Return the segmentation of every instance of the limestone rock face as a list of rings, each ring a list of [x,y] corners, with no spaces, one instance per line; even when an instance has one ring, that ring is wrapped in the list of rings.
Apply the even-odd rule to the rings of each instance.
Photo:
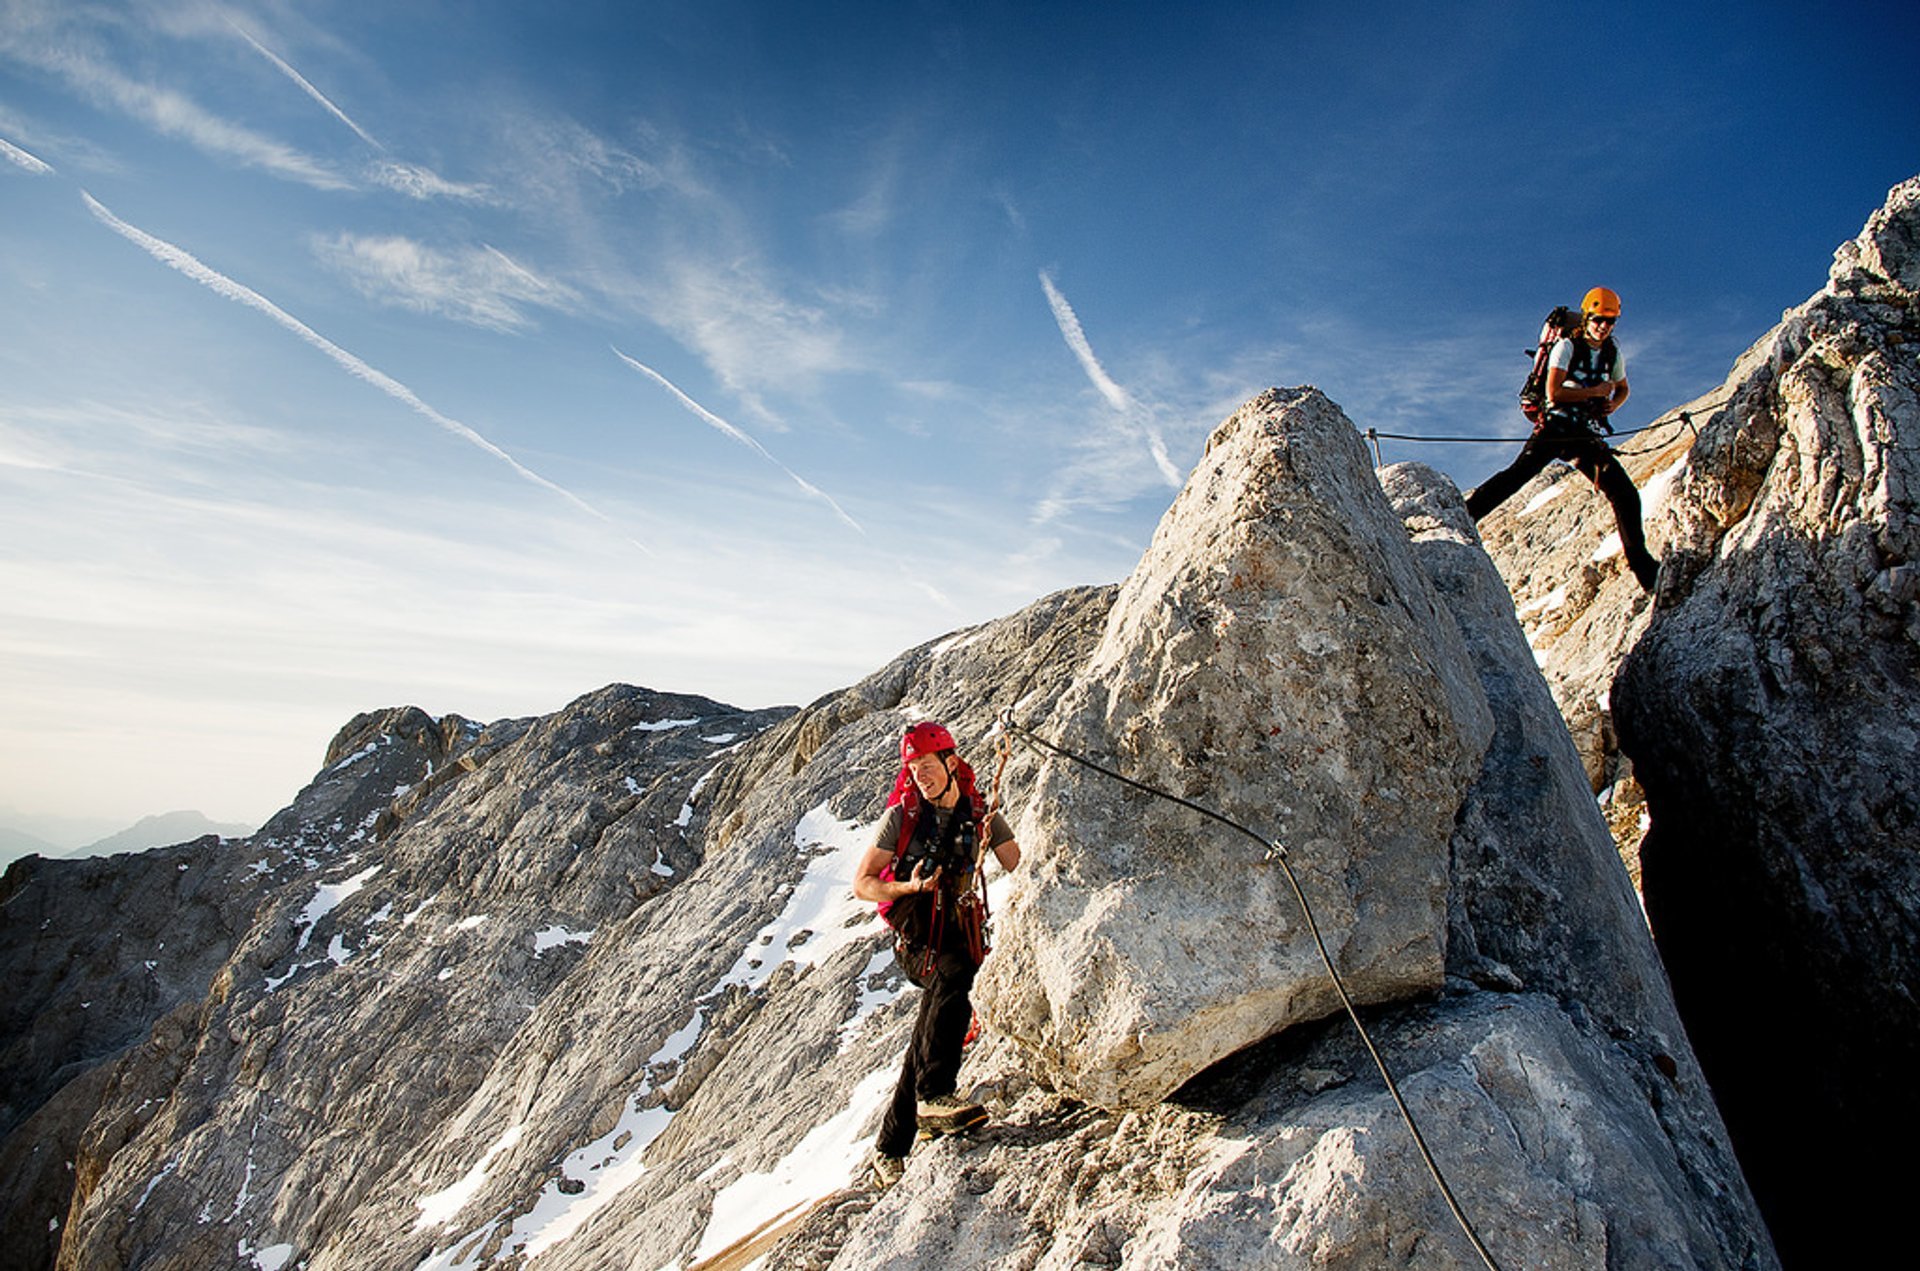
[[[1684,1054],[1684,1034],[1634,893],[1593,799],[1581,763],[1514,614],[1504,583],[1475,538],[1473,523],[1452,483],[1423,465],[1403,462],[1380,471],[1380,482],[1406,525],[1416,556],[1457,623],[1496,724],[1479,776],[1455,816],[1451,877],[1453,914],[1448,950],[1449,970],[1490,987],[1547,986],[1602,1017],[1617,1036],[1630,1033],[1661,1053]]]
[[[1116,602],[1099,646],[1059,706],[1035,731],[1137,779],[1193,800],[1285,843],[1351,994],[1359,1001],[1393,1000],[1439,987],[1445,954],[1447,845],[1454,814],[1490,733],[1490,720],[1450,617],[1437,605],[1345,415],[1314,390],[1272,390],[1225,421]],[[984,972],[979,997],[990,1020],[1031,1051],[1040,1073],[1064,1092],[1106,1107],[1154,1103],[1215,1061],[1290,1024],[1339,1007],[1287,883],[1255,842],[1060,758],[1044,769],[1018,831],[1033,863],[1013,879],[997,954]]]
[[[1623,743],[1646,790],[1652,827],[1642,848],[1645,899],[1684,1011],[1763,1203],[1789,1255],[1839,1257],[1830,1241],[1871,1229],[1888,1195],[1873,1179],[1806,1178],[1808,1154],[1847,1156],[1920,1126],[1913,1076],[1920,1062],[1920,730],[1920,179],[1897,186],[1858,239],[1838,251],[1828,285],[1743,358],[1726,390],[1732,402],[1704,431],[1673,491],[1672,569],[1653,622],[1627,658],[1612,695]],[[1797,1114],[1780,1117],[1781,1090],[1796,1090]]]
[[[1485,1266],[1451,1216],[1350,1028],[1329,1023],[1261,1046],[1200,1078],[1177,1100],[1119,1114],[1083,1107],[1067,1113],[1037,1093],[1020,1099],[990,1136],[930,1145],[906,1178],[851,1224],[825,1211],[774,1253],[771,1266],[926,1269],[962,1266],[1079,1267],[1368,1271],[1399,1265],[1459,1271]],[[1756,1223],[1721,1225],[1657,1115],[1651,1094],[1604,1040],[1573,1026],[1550,998],[1476,994],[1377,1019],[1376,1042],[1394,1056],[1401,1088],[1483,1241],[1503,1266],[1572,1271],[1595,1269],[1775,1266]]]
[[[1611,709],[1611,685],[1622,658],[1647,629],[1655,606],[1625,566],[1611,508],[1586,479],[1566,465],[1553,464],[1478,525],[1479,535],[1502,576],[1529,646],[1577,749],[1591,795],[1600,796],[1622,857],[1637,883],[1645,804],[1631,763],[1621,751]],[[1644,523],[1653,553],[1665,556],[1673,540],[1674,485],[1683,470],[1696,432],[1726,400],[1717,389],[1683,408],[1692,424],[1673,411],[1649,431],[1617,442],[1617,455],[1640,489]]]
[[[1535,1267],[1769,1267],[1777,1264],[1675,1012],[1636,902],[1500,582],[1450,482],[1414,464],[1380,474],[1434,593],[1452,615],[1494,723],[1482,766],[1462,799],[1453,836],[1446,991],[1369,1016],[1374,1034],[1456,1195],[1500,1264]],[[975,1141],[940,1143],[916,1153],[905,1180],[876,1202],[868,1192],[834,1196],[773,1250],[768,1265],[781,1268],[986,1266],[1163,1268],[1482,1266],[1446,1208],[1361,1045],[1344,1019],[1302,1024],[1224,1059],[1155,1105],[1107,1112],[1026,1085],[1028,1056],[1001,1038],[968,1065],[978,1089],[1014,1099],[998,1125]]]
[[[1565,736],[1452,489],[1430,473],[1392,472],[1383,495],[1348,424],[1315,392],[1266,394],[1228,423],[1138,575],[1123,588],[1076,588],[917,648],[808,708],[756,711],[616,684],[541,718],[479,725],[402,710],[361,717],[341,732],[317,780],[259,835],[231,846],[233,878],[255,877],[204,987],[151,1009],[119,1052],[91,1055],[0,1144],[0,1163],[67,1179],[21,1266],[342,1271],[740,1267],[764,1251],[768,1267],[1472,1265],[1359,1043],[1301,950],[1297,911],[1255,843],[1148,808],[1023,745],[998,762],[989,734],[1000,713],[1282,837],[1436,1157],[1504,1266],[1776,1266]],[[1002,928],[978,997],[989,1022],[960,1079],[996,1116],[976,1138],[924,1144],[886,1195],[856,1186],[919,999],[893,964],[885,931],[849,888],[894,774],[900,731],[928,716],[944,720],[1019,829],[1030,856],[995,892]],[[111,929],[122,892],[37,873],[19,877],[0,907],[0,950],[30,950],[36,923]],[[1071,1000],[1138,1024],[1136,1051],[1114,1044],[1111,1110],[1079,1097],[1102,1079],[1060,1052]],[[1143,875],[1151,886],[1125,895],[1135,932],[1108,927],[1082,997],[1057,966]],[[1223,1050],[1188,1075],[1150,1049],[1174,1031]],[[1195,1009],[1153,959],[1179,959],[1220,1005]],[[1250,933],[1226,992],[1212,925]],[[91,971],[50,975],[46,1010]],[[1133,992],[1162,994],[1151,1015],[1123,1013]],[[28,1135],[58,1144],[49,1168]]]

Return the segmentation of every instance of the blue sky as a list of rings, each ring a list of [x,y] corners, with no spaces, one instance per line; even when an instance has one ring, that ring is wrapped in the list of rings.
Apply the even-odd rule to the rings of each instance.
[[[1056,587],[1124,577],[1218,419],[1265,385],[1318,384],[1361,426],[1406,433],[1521,435],[1513,394],[1540,314],[1601,281],[1623,293],[1635,424],[1718,383],[1735,354],[1822,284],[1829,254],[1920,161],[1912,6],[875,4],[133,3],[0,0],[0,823],[82,813],[118,822],[179,806],[255,821],[283,804],[318,765],[326,738],[356,711],[405,702],[485,719],[547,711],[614,679],[754,705],[813,700],[923,638],[1009,611]],[[1512,448],[1397,446],[1471,485]]]

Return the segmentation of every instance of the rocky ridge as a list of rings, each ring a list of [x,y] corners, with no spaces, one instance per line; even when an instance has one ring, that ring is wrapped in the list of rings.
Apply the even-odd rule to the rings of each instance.
[[[262,834],[305,843],[296,871],[265,887],[203,996],[172,1009],[133,1048],[92,1068],[67,1210],[58,1217],[56,1266],[385,1268],[695,1266],[794,1206],[832,1192],[773,1252],[770,1265],[1267,1266],[1476,1266],[1349,1028],[1338,1019],[1271,868],[1022,747],[1001,778],[1033,869],[997,887],[1004,925],[978,1000],[991,1030],[963,1077],[1000,1115],[977,1139],[927,1144],[891,1193],[831,1189],[858,1171],[913,1008],[875,921],[847,892],[905,723],[932,714],[980,752],[1001,710],[1284,834],[1407,1098],[1487,1241],[1514,1266],[1775,1265],[1575,757],[1452,487],[1415,468],[1376,481],[1346,417],[1313,390],[1274,390],[1235,414],[1129,584],[1067,592],[917,650],[803,711],[748,713],[616,685],[548,717],[481,729],[401,711],[357,720],[330,751],[328,771]],[[1096,1065],[1070,1062],[1071,1038],[1122,1035]],[[3,912],[14,914],[52,876],[24,880]],[[1124,897],[1137,931],[1096,922]],[[377,765],[429,753],[397,777]]]
[[[1628,465],[1642,485],[1653,546],[1667,561],[1651,607],[1592,548],[1611,528],[1605,507],[1574,474],[1546,474],[1480,527],[1489,551],[1514,591],[1520,615],[1638,878],[1678,999],[1761,1201],[1789,1262],[1869,1262],[1896,1184],[1874,1172],[1807,1171],[1808,1160],[1873,1156],[1878,1145],[1920,1125],[1909,1076],[1920,1056],[1920,1016],[1912,996],[1920,954],[1920,820],[1911,789],[1920,729],[1920,591],[1914,566],[1920,398],[1920,177],[1897,185],[1857,238],[1839,247],[1825,286],[1746,351],[1723,384],[1691,406],[1696,428],[1672,425],[1650,433]]]
[[[615,685],[548,717],[480,726],[403,709],[360,717],[340,734],[317,781],[260,834],[101,862],[20,862],[0,891],[0,963],[23,989],[6,1020],[6,1260],[31,1267],[713,1267],[762,1253],[770,1266],[1478,1266],[1420,1163],[1254,843],[1213,837],[1056,759],[1015,747],[1001,786],[1030,865],[996,887],[1000,940],[977,999],[990,1027],[962,1077],[997,1117],[977,1138],[924,1144],[891,1192],[833,1188],[857,1172],[915,1003],[847,884],[908,721],[946,718],[980,764],[998,713],[1252,823],[1286,844],[1380,1047],[1464,1204],[1505,1266],[1776,1266],[1702,1072],[1715,1078],[1791,1260],[1806,1256],[1809,1210],[1859,1215],[1821,1233],[1831,1253],[1883,1198],[1848,1172],[1804,1167],[1910,1123],[1911,846],[1912,646],[1920,631],[1911,567],[1917,181],[1907,183],[1836,261],[1828,287],[1757,344],[1692,415],[1633,444],[1655,546],[1670,562],[1651,606],[1612,557],[1604,504],[1550,473],[1475,532],[1450,484],[1415,464],[1369,473],[1351,422],[1313,390],[1272,390],[1226,421],[1134,577],[1121,587],[1074,590],[922,647],[803,710],[757,712]],[[1686,1030],[1593,796],[1610,790],[1616,829],[1646,820],[1646,904],[1677,981]],[[1752,1035],[1785,996],[1818,1014],[1802,1039]]]

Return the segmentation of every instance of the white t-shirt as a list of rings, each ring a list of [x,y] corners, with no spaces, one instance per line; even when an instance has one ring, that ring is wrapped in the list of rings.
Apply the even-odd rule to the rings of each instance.
[[[1574,350],[1572,338],[1563,338],[1555,343],[1549,354],[1549,367],[1566,371],[1571,370]],[[1608,382],[1615,382],[1626,379],[1624,357],[1616,341],[1611,369],[1603,378]],[[1576,385],[1576,387],[1590,387],[1593,385]]]

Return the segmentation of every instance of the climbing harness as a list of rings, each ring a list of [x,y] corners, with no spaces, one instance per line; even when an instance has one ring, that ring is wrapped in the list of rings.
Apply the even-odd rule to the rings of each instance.
[[[1011,708],[999,715],[1002,752],[1001,767],[1004,771],[1008,734],[1017,735],[1028,746],[1053,753],[1137,790],[1181,806],[1232,829],[1263,846],[1263,861],[1279,864],[1295,896],[1325,968],[1346,1013],[1377,1068],[1410,1133],[1414,1143],[1450,1212],[1489,1271],[1499,1271],[1499,1267],[1452,1193],[1394,1079],[1360,1019],[1326,947],[1313,912],[1290,863],[1288,851],[1278,839],[1268,840],[1245,826],[1207,807],[1124,775],[1039,736],[1015,721]],[[996,771],[995,792],[997,797],[1000,773]]]

